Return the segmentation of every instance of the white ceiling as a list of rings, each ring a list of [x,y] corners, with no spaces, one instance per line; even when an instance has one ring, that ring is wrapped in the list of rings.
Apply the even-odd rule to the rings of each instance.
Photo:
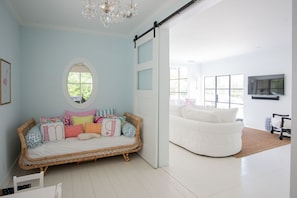
[[[5,0],[14,15],[22,25],[29,26],[49,27],[59,29],[64,29],[87,32],[109,34],[127,37],[134,31],[148,18],[155,13],[161,8],[174,0],[162,0],[161,2],[158,0],[136,0],[138,11],[138,15],[134,17],[125,20],[124,22],[116,24],[112,24],[106,29],[101,22],[99,16],[90,20],[82,16],[82,4],[81,0]]]
[[[213,0],[203,0],[197,3],[188,10],[168,23],[170,28],[170,56],[171,62],[200,62],[243,54],[258,50],[287,45],[291,43],[291,25],[292,21],[291,4],[290,0]],[[101,23],[99,17],[89,20],[83,17],[81,14],[82,7],[81,0],[5,0],[12,12],[21,24],[25,26],[35,26],[98,33],[128,37],[139,29],[141,25],[162,9],[179,0],[136,0],[139,12],[137,16],[128,19],[121,23],[112,24],[106,29]]]
[[[203,62],[211,60],[224,58],[259,51],[269,50],[277,48],[290,47],[292,42],[292,0],[287,0],[223,0],[202,13],[194,9],[190,11],[192,17],[185,18],[185,20],[170,28],[170,52],[171,62]],[[199,8],[201,4],[197,4],[195,8]]]

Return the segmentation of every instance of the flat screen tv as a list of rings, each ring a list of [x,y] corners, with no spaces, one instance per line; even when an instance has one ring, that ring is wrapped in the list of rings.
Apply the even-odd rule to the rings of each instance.
[[[284,74],[275,74],[277,75],[273,75],[253,76],[249,76],[248,79],[248,94],[251,95],[284,95]]]

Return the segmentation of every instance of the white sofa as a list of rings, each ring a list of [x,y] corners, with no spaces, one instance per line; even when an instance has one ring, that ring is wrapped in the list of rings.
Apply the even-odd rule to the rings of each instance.
[[[236,122],[236,116],[238,109],[218,109],[199,106],[178,106],[170,105],[170,136],[169,138],[171,142],[180,146],[194,153],[214,157],[223,157],[235,154],[241,151],[242,145],[242,130],[244,126],[242,122]]]

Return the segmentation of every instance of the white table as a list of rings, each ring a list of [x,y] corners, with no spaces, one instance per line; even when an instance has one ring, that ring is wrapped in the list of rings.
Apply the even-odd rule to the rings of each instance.
[[[21,192],[4,196],[3,198],[33,198],[37,197],[44,198],[55,198],[55,196],[56,186],[51,186],[47,187],[31,190]]]

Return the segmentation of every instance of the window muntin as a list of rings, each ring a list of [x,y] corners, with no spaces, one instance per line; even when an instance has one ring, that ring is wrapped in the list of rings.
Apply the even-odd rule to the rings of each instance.
[[[183,100],[187,97],[188,93],[189,82],[188,75],[188,69],[185,67],[172,67],[174,68],[170,68],[170,99],[173,100]]]
[[[87,101],[91,96],[93,87],[93,80],[92,75],[89,69],[86,65],[82,64],[74,64],[70,69],[67,80],[67,90],[69,95],[74,102],[79,103],[83,103]]]
[[[67,67],[65,68],[62,80],[62,85],[64,97],[67,103],[73,107],[79,109],[84,109],[88,107],[95,101],[97,94],[98,88],[98,84],[97,75],[95,70],[92,64],[88,61],[84,59],[75,59],[69,63]]]
[[[206,76],[204,79],[204,105],[207,106],[212,106],[218,108],[232,108],[236,107],[240,110],[238,112],[237,117],[242,118],[243,118],[244,91],[244,82],[243,75],[239,74],[238,75],[234,75],[212,76]]]

